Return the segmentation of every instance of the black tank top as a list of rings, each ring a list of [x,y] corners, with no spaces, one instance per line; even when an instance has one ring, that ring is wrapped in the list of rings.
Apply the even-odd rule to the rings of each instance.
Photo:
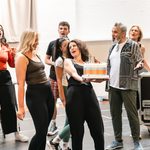
[[[23,54],[27,59],[28,59],[29,63],[27,67],[26,76],[26,83],[30,85],[43,83],[48,81],[47,76],[46,78],[46,74],[44,70],[45,67],[43,63],[41,62],[43,61],[37,62],[36,62],[30,59],[30,58]],[[41,60],[38,55],[36,56]]]
[[[85,82],[87,83],[81,83],[81,82],[76,80],[72,77],[71,76],[68,80],[68,86],[77,86],[84,85],[92,87],[91,83],[89,82],[90,83]],[[76,69],[78,74],[81,76],[83,75],[83,66],[75,63],[72,61],[72,62],[74,65],[75,69]]]

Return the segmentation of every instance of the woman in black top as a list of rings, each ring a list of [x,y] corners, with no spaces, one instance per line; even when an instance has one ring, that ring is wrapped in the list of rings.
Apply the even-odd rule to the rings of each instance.
[[[100,108],[99,105],[96,95],[94,91],[91,83],[87,80],[82,78],[83,72],[83,66],[86,61],[88,61],[89,57],[89,53],[86,47],[85,43],[79,40],[71,40],[69,44],[68,55],[69,59],[65,59],[64,65],[66,73],[67,71],[68,84],[67,97],[66,108],[66,112],[68,117],[68,121],[69,121],[72,138],[72,146],[73,150],[82,150],[82,144],[84,133],[84,122],[86,121],[88,126],[95,145],[95,150],[104,150],[104,131]]]
[[[29,146],[29,150],[45,150],[46,138],[47,133],[49,124],[53,114],[54,108],[54,99],[51,91],[50,84],[46,76],[44,69],[44,65],[38,55],[36,50],[38,43],[38,33],[37,33],[31,30],[27,31],[26,31],[22,34],[20,43],[19,52],[16,58],[16,71],[18,86],[18,112],[17,114],[18,118],[22,120],[25,116],[24,96],[25,90],[24,92],[25,81],[27,85],[26,96],[26,103],[34,123],[35,128],[36,132],[31,141]]]

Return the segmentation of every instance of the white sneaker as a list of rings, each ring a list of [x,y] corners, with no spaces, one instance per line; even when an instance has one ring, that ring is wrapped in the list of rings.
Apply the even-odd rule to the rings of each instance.
[[[134,150],[143,150],[143,148],[140,142],[136,141],[134,143]]]
[[[1,135],[0,140],[0,144],[5,142],[5,138],[4,135]]]
[[[47,134],[48,136],[52,136],[58,133],[58,129],[55,122],[52,122],[50,126],[50,128]]]
[[[16,132],[15,135],[15,140],[21,142],[28,142],[29,140],[29,138],[28,137],[24,135],[19,132]]]

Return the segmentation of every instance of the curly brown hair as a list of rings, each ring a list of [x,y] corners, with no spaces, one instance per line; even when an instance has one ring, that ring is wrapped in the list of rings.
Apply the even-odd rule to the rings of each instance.
[[[79,49],[81,53],[81,57],[84,62],[85,60],[85,62],[89,60],[89,52],[85,42],[82,41],[78,39],[74,39],[70,41],[68,45],[67,52],[67,57],[69,58],[73,58],[73,57],[70,52],[69,47],[70,43],[75,42],[73,43],[77,43],[76,44]]]

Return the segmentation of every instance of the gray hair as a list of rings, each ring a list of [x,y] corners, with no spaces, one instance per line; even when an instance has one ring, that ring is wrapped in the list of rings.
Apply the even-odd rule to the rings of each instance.
[[[123,24],[120,22],[116,22],[114,25],[115,27],[120,28],[121,32],[125,32],[126,34],[127,30],[127,27]]]

